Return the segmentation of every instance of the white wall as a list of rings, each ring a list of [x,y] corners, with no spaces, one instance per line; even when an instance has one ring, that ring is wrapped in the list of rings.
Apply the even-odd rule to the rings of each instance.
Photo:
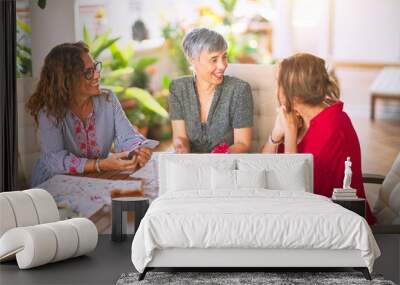
[[[347,62],[382,63],[400,63],[400,0],[326,0],[322,1],[304,0],[276,0],[277,13],[274,25],[274,54],[277,58],[281,58],[292,52],[309,52],[330,60]]]
[[[51,48],[58,44],[65,42],[71,42],[75,41],[75,31],[74,6],[75,0],[47,0],[46,8],[43,10],[36,5],[36,1],[32,1],[32,37],[33,71],[33,77],[38,78],[42,64],[46,54],[50,51]]]
[[[290,56],[293,52],[293,40],[292,11],[292,0],[281,0],[276,3],[276,13],[275,18],[273,22],[273,57],[279,59],[284,58]]]
[[[308,52],[325,58],[329,57],[329,31],[330,19],[330,0],[319,1],[307,0],[295,0],[292,2],[293,6],[292,20],[293,30],[293,48],[295,52]]]
[[[400,0],[335,0],[334,46],[333,53],[334,59],[338,61],[367,62],[391,63],[400,62]]]

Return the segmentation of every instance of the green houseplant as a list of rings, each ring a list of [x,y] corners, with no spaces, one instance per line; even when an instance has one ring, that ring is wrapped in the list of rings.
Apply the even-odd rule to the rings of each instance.
[[[98,59],[104,51],[109,51],[110,57],[103,59],[103,70],[101,82],[103,86],[109,88],[118,96],[129,120],[137,127],[145,133],[153,121],[168,119],[168,113],[164,107],[160,105],[154,96],[150,93],[148,85],[149,81],[149,76],[146,69],[157,62],[159,58],[153,57],[143,57],[139,59],[135,59],[133,46],[129,43],[123,47],[119,47],[117,44],[119,37],[110,38],[110,31],[103,33],[92,38],[84,26],[83,34],[84,40],[89,46],[94,59]]]
[[[24,37],[31,35],[31,28],[28,24],[17,18],[16,22],[17,26],[17,30],[16,53],[16,61],[17,77],[30,76],[32,71],[32,53],[31,48],[24,43]]]

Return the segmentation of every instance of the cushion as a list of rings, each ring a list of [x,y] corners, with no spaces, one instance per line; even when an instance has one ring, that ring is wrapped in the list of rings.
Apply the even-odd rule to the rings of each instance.
[[[267,181],[266,172],[263,168],[262,170],[236,170],[236,174],[237,186],[239,188],[266,188],[267,186]]]
[[[168,177],[168,189],[171,191],[181,191],[197,189],[205,189],[210,188],[210,167],[205,167],[193,166],[189,167],[181,164],[171,163],[168,170],[169,174]]]
[[[211,169],[218,169],[233,170],[235,167],[235,160],[221,160],[209,161],[209,163],[200,163],[196,161],[184,160],[186,161],[169,161],[167,165],[167,174],[168,172],[167,181],[167,191],[174,191],[197,190],[211,190]]]
[[[52,196],[48,191],[41,189],[29,189],[22,192],[28,194],[34,203],[35,209],[38,216],[38,220],[39,224],[54,222],[60,219],[58,210],[55,202]]]
[[[275,169],[269,169],[267,172],[267,182],[268,180],[267,187],[269,189],[277,190],[300,191],[306,191],[307,187],[306,176],[305,172],[304,163],[298,163],[291,165],[293,166],[285,170]]]
[[[236,190],[237,186],[236,185],[236,170],[224,169],[220,169],[212,168],[211,171],[211,189],[215,191],[216,190]]]
[[[16,226],[18,227],[25,226],[29,226],[38,224],[39,222],[38,216],[32,199],[27,194],[22,191],[15,191],[11,192],[4,192],[0,194],[7,199],[13,210],[13,214],[15,215]]]
[[[5,196],[1,195],[0,196],[0,237],[6,232],[11,229],[17,226],[16,224],[15,215],[14,215],[12,207],[9,201]]]
[[[228,190],[232,191],[241,189],[242,188],[266,188],[266,174],[265,170],[230,170],[218,169],[212,168],[211,173],[211,185],[212,190]]]
[[[248,170],[257,171],[266,170],[266,188],[273,190],[303,191],[307,191],[311,188],[307,173],[309,165],[303,160],[285,159],[285,155],[281,154],[282,155],[277,155],[275,159],[268,158],[264,159],[260,158],[255,159],[243,158],[238,159],[237,163],[238,167],[238,170]]]

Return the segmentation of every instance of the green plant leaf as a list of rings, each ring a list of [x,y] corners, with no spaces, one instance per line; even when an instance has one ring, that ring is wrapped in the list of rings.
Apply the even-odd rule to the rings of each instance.
[[[84,25],[83,28],[83,40],[88,46],[89,44],[89,48],[92,44],[92,40],[89,33],[86,25]]]
[[[168,90],[171,82],[171,78],[167,75],[163,75],[162,79],[162,83],[163,89],[164,89]]]
[[[117,94],[121,94],[124,90],[125,88],[121,86],[106,85],[102,85],[103,88],[110,89],[113,93]]]
[[[231,13],[232,13],[235,8],[237,1],[238,0],[219,0],[220,3],[223,7],[226,12],[230,14]]]
[[[135,68],[135,71],[139,72],[143,71],[149,66],[156,63],[159,60],[158,57],[144,57],[140,59],[132,66]]]
[[[117,38],[108,39],[103,41],[97,46],[96,47],[92,53],[93,58],[95,58],[96,59],[100,54],[114,43],[120,39],[120,37],[115,37]]]
[[[111,71],[109,74],[108,72],[106,76],[110,78],[110,79],[114,79],[119,78],[122,76],[126,75],[127,76],[131,75],[134,71],[135,70],[131,67],[125,67],[127,68],[123,68]]]
[[[110,38],[109,37],[111,30],[109,30],[100,35],[95,36],[95,38],[91,41],[90,46],[91,53],[94,59],[97,59],[100,54],[114,43],[120,39],[120,37]]]
[[[127,43],[124,47],[120,49],[120,53],[121,52],[124,59],[126,60],[127,64],[127,65],[131,65],[131,61],[133,60],[134,56],[134,49],[132,44],[131,43]]]
[[[18,18],[16,19],[17,27],[18,27],[22,30],[28,34],[31,34],[31,27],[29,25]]]
[[[168,113],[155,99],[148,91],[138,88],[132,87],[126,89],[124,95],[120,98],[123,99],[127,98],[125,99],[131,98],[135,99],[145,108],[161,116],[162,117],[166,118],[168,117]]]
[[[24,53],[30,55],[32,54],[31,48],[29,48],[29,47],[19,43],[16,44],[17,48],[17,52],[22,53]]]
[[[112,70],[112,71],[107,73],[102,76],[102,84],[109,85],[124,85],[126,86],[131,75],[133,74],[134,70],[132,67],[127,67],[125,68],[121,68],[116,70]]]
[[[122,51],[118,46],[116,43],[113,43],[109,48],[110,51],[113,59],[113,61],[110,66],[113,70],[115,69],[124,68],[128,66],[128,58],[125,57],[123,52]]]

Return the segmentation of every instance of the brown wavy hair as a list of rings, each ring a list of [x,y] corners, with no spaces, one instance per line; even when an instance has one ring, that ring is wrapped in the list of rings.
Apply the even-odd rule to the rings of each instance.
[[[34,117],[36,124],[38,124],[38,118],[40,111],[44,111],[47,116],[53,116],[56,120],[56,124],[59,125],[64,117],[72,99],[74,89],[78,84],[82,77],[82,73],[84,69],[84,63],[81,57],[82,53],[89,53],[89,48],[84,42],[77,42],[75,43],[64,43],[56,46],[50,51],[46,57],[41,71],[40,78],[35,91],[29,99],[26,106],[31,115]]]
[[[286,107],[288,111],[292,110],[294,99],[299,100],[301,103],[312,106],[317,106],[323,103],[330,105],[338,101],[340,97],[340,91],[336,80],[327,73],[324,60],[316,56],[305,53],[299,53],[283,60],[279,66],[278,81],[279,88],[281,88],[286,99]]]

